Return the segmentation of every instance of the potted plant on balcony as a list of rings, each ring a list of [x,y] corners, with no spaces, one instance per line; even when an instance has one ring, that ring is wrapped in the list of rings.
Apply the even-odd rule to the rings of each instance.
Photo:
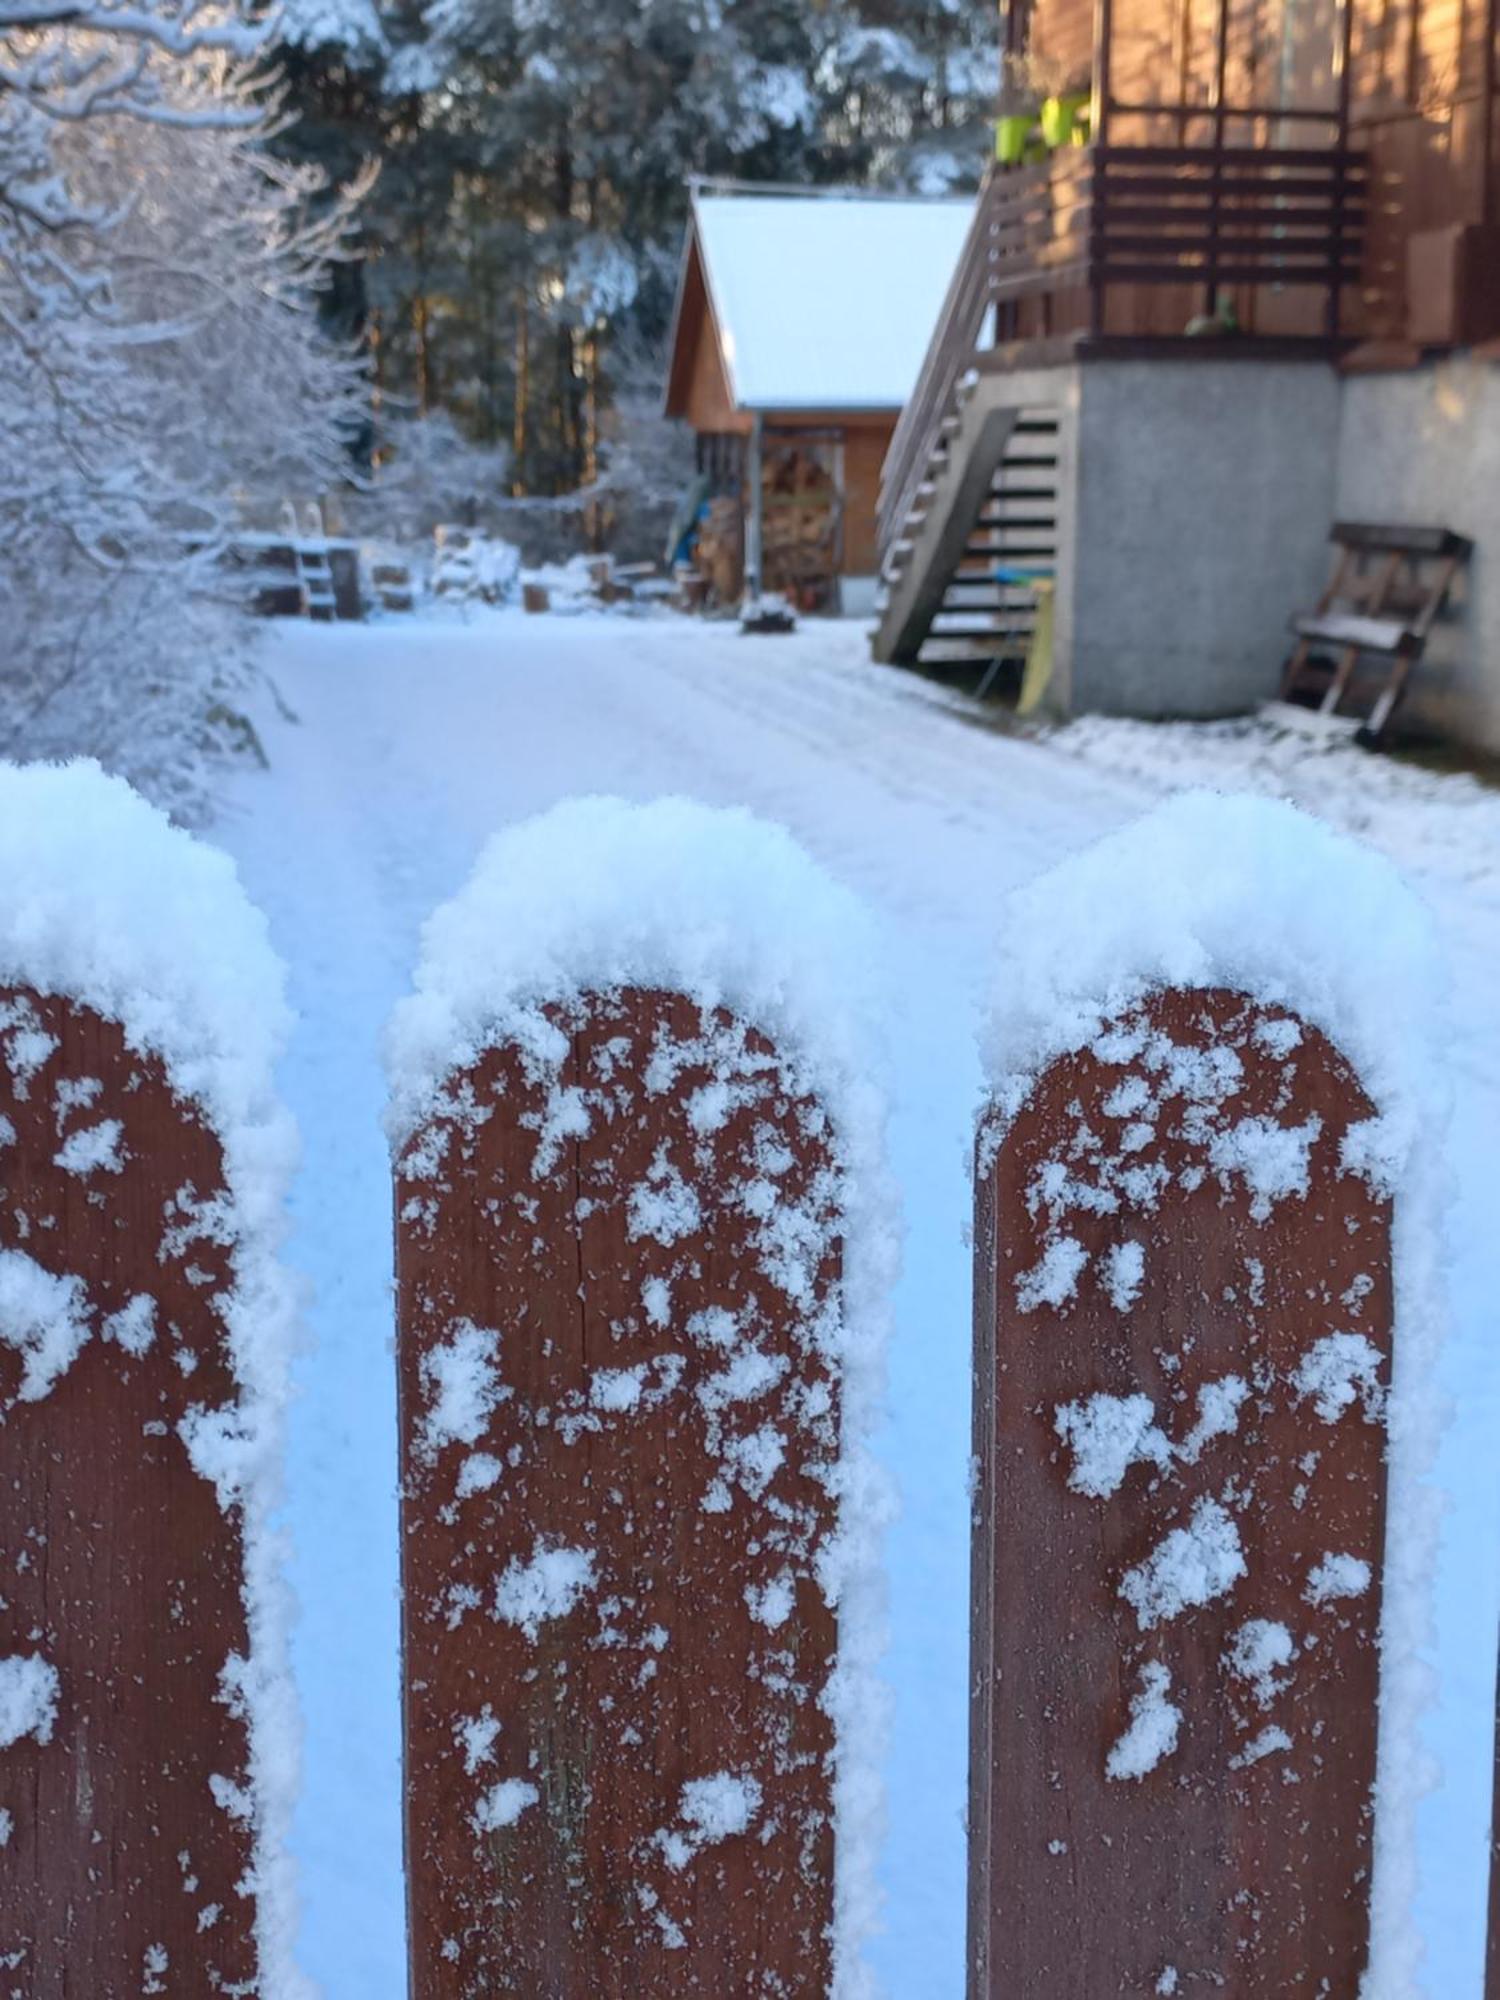
[[[1002,165],[1013,166],[1021,163],[1037,125],[1038,100],[1030,85],[1025,59],[1008,53],[1003,59],[1002,80],[996,123],[996,158]]]
[[[1091,89],[1091,78],[1087,66],[1035,50],[1024,58],[1029,84],[1040,105],[1040,122],[1043,139],[1051,151],[1080,141],[1083,115],[1088,105]]]

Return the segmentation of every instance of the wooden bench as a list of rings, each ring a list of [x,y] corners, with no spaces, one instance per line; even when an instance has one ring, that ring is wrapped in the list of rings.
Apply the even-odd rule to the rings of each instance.
[[[1335,524],[1330,539],[1340,553],[1332,578],[1315,611],[1291,621],[1297,642],[1284,670],[1281,698],[1332,716],[1343,710],[1361,721],[1358,738],[1369,745],[1379,740],[1402,695],[1457,573],[1471,553],[1472,541],[1447,529],[1342,522]],[[1368,660],[1376,670],[1357,680],[1357,669]]]

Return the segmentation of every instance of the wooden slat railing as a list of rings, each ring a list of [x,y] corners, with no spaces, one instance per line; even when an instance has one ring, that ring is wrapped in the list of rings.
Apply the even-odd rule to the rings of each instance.
[[[1361,154],[1344,147],[1275,147],[1109,144],[1055,153],[1044,163],[991,173],[981,191],[974,222],[917,384],[893,438],[884,473],[879,520],[882,553],[887,556],[910,516],[945,423],[958,412],[960,386],[973,368],[990,306],[1075,290],[1089,297],[1085,332],[1105,333],[1111,287],[1200,285],[1209,310],[1221,286],[1312,286],[1325,292],[1325,331],[1337,337],[1341,291],[1359,279],[1367,204],[1367,167]]]
[[[978,343],[990,297],[990,227],[993,192],[1002,177],[992,168],[981,190],[975,215],[916,384],[898,422],[884,467],[878,517],[881,552],[887,552],[908,515],[943,420],[952,407],[957,385]]]
[[[1205,148],[1197,152],[1166,146],[1100,147],[1095,162],[1091,224],[1093,283],[1202,283],[1209,292],[1221,284],[1311,284],[1327,291],[1330,332],[1337,332],[1336,304],[1341,287],[1357,281],[1365,218],[1366,170],[1362,156],[1340,148]]]

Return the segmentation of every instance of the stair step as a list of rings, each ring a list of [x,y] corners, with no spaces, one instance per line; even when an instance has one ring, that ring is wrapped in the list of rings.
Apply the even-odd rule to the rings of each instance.
[[[940,623],[935,619],[928,636],[934,639],[954,639],[967,638],[1029,642],[1034,627],[1031,623],[1019,622],[1008,624],[989,623],[973,620],[963,623]]]
[[[1024,648],[1007,645],[999,647],[984,640],[959,638],[949,639],[939,638],[926,640],[918,652],[918,660],[924,664],[956,664],[967,661],[984,662],[1007,656],[1015,659],[1018,665],[1024,660]]]

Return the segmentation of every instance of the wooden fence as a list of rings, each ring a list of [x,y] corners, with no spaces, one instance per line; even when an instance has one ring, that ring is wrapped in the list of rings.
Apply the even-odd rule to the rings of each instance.
[[[194,1409],[234,1399],[216,1301],[230,1288],[226,1246],[188,1232],[189,1205],[223,1196],[222,1154],[212,1131],[175,1096],[161,1062],[134,1053],[117,1025],[63,999],[14,988],[0,991],[0,1188],[0,1438],[1,1686],[25,1704],[0,1734],[0,1788],[6,1881],[0,1947],[30,1996],[150,1992],[232,1990],[255,1978],[254,1901],[238,1892],[253,1855],[249,1820],[217,1805],[210,1785],[244,1786],[249,1750],[245,1719],[220,1698],[225,1656],[247,1654],[240,1533],[191,1463],[177,1430]]]
[[[290,1938],[283,1883],[276,1713],[285,1693],[264,1502],[276,1469],[280,1366],[291,1310],[270,1242],[290,1137],[267,1081],[280,1018],[279,973],[225,859],[169,826],[122,785],[79,765],[0,769],[0,1992],[33,2000],[133,1994],[279,1993]]]
[[[553,993],[453,1022],[396,1152],[407,1889],[413,2000],[827,1993],[853,1977],[841,1787],[850,1773],[850,1619],[832,1579],[851,1531],[851,1243],[869,1254],[841,1089],[800,1043],[795,1009],[772,1041],[754,1004],[682,979],[577,978],[548,945]],[[1397,1313],[1390,1172],[1360,1166],[1383,1116],[1345,1052],[1289,1001],[1147,979],[1037,1066],[982,1125],[977,1177],[969,1995],[1355,1995],[1371,1958],[1385,1597],[1388,1464],[1407,1480],[1414,1403],[1390,1426]],[[17,1994],[289,1992],[254,1894],[275,1872],[251,1737],[246,1511],[214,1488],[245,1408],[228,1317],[242,1277],[230,1138],[137,1032],[41,982],[0,988],[0,1952]],[[1302,891],[1377,909],[1370,883],[1311,833]],[[1258,826],[1183,815],[1181,855],[1254,854]],[[1172,878],[1240,946],[1208,865]],[[482,904],[448,927],[466,953],[508,913]],[[1413,954],[1401,906],[1381,904],[1397,966]],[[1325,971],[1324,987],[1368,991],[1366,964]],[[1129,924],[1085,882],[1100,926]]]
[[[1355,1992],[1366,1959],[1385,1482],[1383,1421],[1392,1319],[1389,1203],[1340,1166],[1344,1137],[1372,1111],[1346,1061],[1307,1024],[1226,991],[1160,993],[1087,1049],[1053,1063],[985,1163],[979,1198],[975,1399],[981,1490],[975,1558],[973,1828],[974,1994],[1175,1991],[1177,1979],[1249,1996]]]
[[[403,1517],[407,1857],[414,1997],[447,2000],[478,1992],[554,1996],[824,1992],[830,1986],[834,1915],[836,1730],[825,1696],[838,1663],[839,1627],[819,1574],[838,1526],[841,1373],[828,1333],[842,1273],[841,1180],[825,1112],[766,1038],[723,1009],[708,1017],[681,993],[638,988],[589,994],[549,1013],[561,1037],[555,1067],[504,1040],[443,1086],[445,1109],[411,1134],[398,1159],[397,1218]]]

